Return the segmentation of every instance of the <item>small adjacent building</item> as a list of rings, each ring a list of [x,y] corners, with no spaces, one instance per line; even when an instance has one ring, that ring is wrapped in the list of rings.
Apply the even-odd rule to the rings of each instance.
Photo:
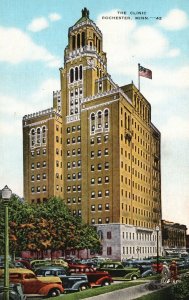
[[[165,254],[168,255],[177,255],[184,254],[186,251],[186,233],[187,229],[186,225],[184,225],[177,223],[171,222],[166,220],[162,220],[162,244],[164,251]]]

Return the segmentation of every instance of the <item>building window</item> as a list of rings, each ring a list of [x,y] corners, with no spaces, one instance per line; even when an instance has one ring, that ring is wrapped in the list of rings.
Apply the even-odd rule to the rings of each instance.
[[[43,149],[43,155],[47,154],[46,153],[46,149]]]
[[[102,170],[102,164],[100,164],[102,163],[98,164],[98,170]]]
[[[98,184],[101,184],[102,182],[102,178],[100,176],[98,179]]]
[[[105,190],[105,196],[109,196],[109,190]]]
[[[46,177],[46,173],[43,173],[43,179],[44,179],[48,178]]]
[[[43,161],[43,167],[46,167],[46,161]]]
[[[37,180],[40,180],[40,174],[37,174]]]
[[[94,156],[94,151],[91,151],[91,158],[95,157]]]
[[[95,179],[93,178],[91,178],[91,184],[94,184],[95,183]]]
[[[98,150],[97,155],[99,157],[101,157],[101,150]]]
[[[109,217],[106,217],[105,222],[108,224],[110,222]]]
[[[70,127],[67,128],[67,133],[70,133]]]
[[[81,153],[81,149],[79,147],[77,150],[77,154],[80,155]]]
[[[94,143],[94,138],[91,138],[90,143],[92,146]]]
[[[97,137],[97,143],[101,143],[101,137]]]
[[[98,224],[102,224],[102,219],[100,218],[98,218]]]
[[[105,162],[105,170],[108,170],[109,168],[109,162]]]
[[[105,176],[105,183],[109,183],[109,177],[107,176]]]
[[[109,204],[107,202],[105,205],[105,210],[109,210],[110,208]]]
[[[32,194],[33,193],[35,192],[35,188],[33,186],[31,189]]]
[[[40,168],[40,162],[37,162],[37,168]]]
[[[40,187],[38,185],[37,189],[37,193],[41,192],[40,191]]]
[[[91,193],[91,198],[95,198],[95,192],[93,190]]]
[[[100,204],[98,204],[98,211],[102,211],[102,205]]]
[[[108,151],[107,147],[104,151],[104,154],[107,155],[108,155]]]
[[[40,150],[39,148],[36,152],[37,155],[40,155]]]
[[[78,172],[78,179],[81,179],[82,177],[82,176],[81,172]]]
[[[47,191],[46,190],[46,186],[44,184],[43,188],[43,192]]]
[[[34,169],[35,167],[33,162],[31,165],[31,169]]]
[[[81,165],[81,160],[78,160],[77,164],[79,168]]]
[[[91,171],[94,171],[95,169],[94,165],[91,165]]]
[[[98,197],[102,197],[102,191],[98,191]]]
[[[108,135],[105,135],[104,138],[104,142],[107,142],[108,140]]]
[[[91,205],[91,211],[95,211],[95,205]]]
[[[107,239],[111,239],[112,237],[111,231],[108,231],[107,234]]]
[[[95,224],[95,219],[93,217],[91,220],[91,224]]]
[[[67,144],[70,144],[70,138],[67,139]]]

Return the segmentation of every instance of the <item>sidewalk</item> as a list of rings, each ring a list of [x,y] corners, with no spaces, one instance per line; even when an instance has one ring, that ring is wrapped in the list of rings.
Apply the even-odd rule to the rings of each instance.
[[[147,283],[139,285],[119,290],[105,294],[100,295],[87,298],[84,299],[87,300],[92,300],[90,299],[99,300],[132,300],[144,295],[154,292],[155,291],[150,291],[147,289],[148,283]]]

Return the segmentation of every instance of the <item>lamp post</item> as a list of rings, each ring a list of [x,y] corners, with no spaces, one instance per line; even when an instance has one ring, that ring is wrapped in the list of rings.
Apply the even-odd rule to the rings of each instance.
[[[157,240],[156,238],[157,242],[157,258],[156,256],[157,260],[157,274],[159,271],[159,230],[160,230],[159,226],[156,226]]]
[[[5,231],[4,229],[5,235],[5,240],[4,257],[4,300],[9,300],[9,232],[8,213],[8,204],[12,194],[12,191],[8,188],[7,184],[2,190],[2,198],[5,210],[5,220],[4,218],[5,226]]]
[[[140,248],[141,247],[137,246],[136,251],[137,251],[138,259],[139,261],[139,256]]]

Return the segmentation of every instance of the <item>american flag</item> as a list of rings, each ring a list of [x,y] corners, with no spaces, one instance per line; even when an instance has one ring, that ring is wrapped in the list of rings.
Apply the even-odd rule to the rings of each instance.
[[[140,65],[139,66],[139,76],[142,76],[147,78],[152,79],[152,71]]]

